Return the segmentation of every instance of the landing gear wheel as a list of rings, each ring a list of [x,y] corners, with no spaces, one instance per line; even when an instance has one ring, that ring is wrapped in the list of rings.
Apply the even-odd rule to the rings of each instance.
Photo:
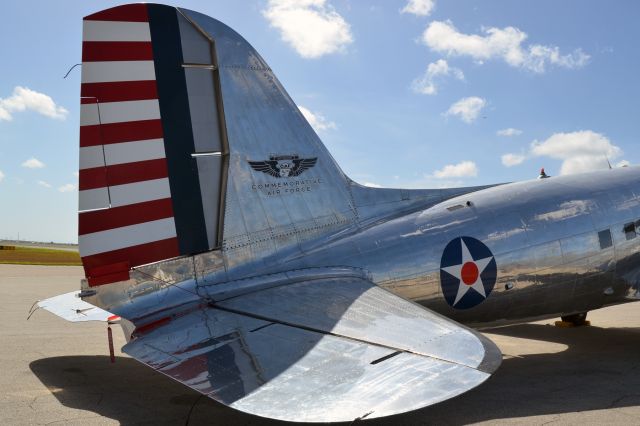
[[[582,312],[584,313],[580,313],[564,316],[562,316],[561,319],[564,322],[573,324],[573,326],[582,326],[586,324],[587,312]]]

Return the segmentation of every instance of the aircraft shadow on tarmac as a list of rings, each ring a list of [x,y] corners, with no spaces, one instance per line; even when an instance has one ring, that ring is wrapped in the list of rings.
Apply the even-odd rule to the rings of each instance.
[[[367,421],[369,425],[402,424],[462,424],[506,418],[545,415],[640,405],[640,356],[638,348],[640,328],[613,328],[585,327],[573,329],[564,329],[538,324],[526,324],[483,331],[492,334],[557,343],[568,346],[567,350],[557,353],[544,353],[505,358],[501,367],[486,383],[467,393],[437,405],[402,415]],[[237,412],[207,398],[159,374],[130,358],[118,358],[115,365],[110,364],[107,356],[67,356],[36,360],[30,364],[31,370],[64,406],[95,412],[124,424],[184,424],[188,419],[190,424],[276,424],[280,423]]]

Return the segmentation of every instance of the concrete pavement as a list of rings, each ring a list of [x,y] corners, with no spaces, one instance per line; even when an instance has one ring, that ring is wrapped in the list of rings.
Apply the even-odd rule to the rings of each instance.
[[[147,424],[242,424],[252,425],[283,424],[239,413],[208,399],[136,362],[117,349],[125,343],[121,331],[114,327],[117,363],[109,364],[106,325],[96,323],[70,324],[41,309],[26,322],[27,313],[33,301],[77,289],[83,271],[78,267],[55,267],[0,265],[0,425],[60,424],[80,425]],[[367,425],[470,424],[640,424],[640,304],[633,303],[592,312],[588,314],[593,326],[571,329],[553,327],[551,320],[489,330],[485,333],[499,345],[505,357],[502,367],[485,384],[459,397],[430,408],[391,418],[366,421]]]

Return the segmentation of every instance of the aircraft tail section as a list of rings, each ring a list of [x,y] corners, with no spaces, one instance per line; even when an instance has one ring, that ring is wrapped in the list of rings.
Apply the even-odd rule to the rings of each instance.
[[[264,60],[241,36],[220,22],[196,12],[157,4],[130,4],[102,11],[84,18],[80,134],[79,248],[87,278],[81,291],[44,300],[39,306],[70,320],[121,318],[129,342],[123,350],[142,362],[233,408],[265,417],[310,422],[343,421],[401,413],[440,402],[480,385],[498,367],[501,357],[497,348],[482,336],[377,287],[365,270],[341,265],[306,265],[314,262],[302,256],[334,239],[404,211],[432,204],[461,191],[408,191],[364,188],[347,179]]]
[[[176,257],[220,249],[231,259],[254,258],[296,245],[319,232],[347,226],[357,216],[350,195],[348,181],[263,59],[242,37],[218,21],[195,12],[157,4],[128,4],[99,12],[84,18],[81,102],[79,206],[79,248],[90,287],[128,279],[130,268]]]

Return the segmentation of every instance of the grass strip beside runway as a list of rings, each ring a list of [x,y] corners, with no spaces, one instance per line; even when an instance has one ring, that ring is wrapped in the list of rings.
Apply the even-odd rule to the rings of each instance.
[[[42,265],[54,265],[81,266],[80,255],[76,251],[29,247],[23,247],[18,246],[10,250],[4,249],[0,250],[0,264]]]

